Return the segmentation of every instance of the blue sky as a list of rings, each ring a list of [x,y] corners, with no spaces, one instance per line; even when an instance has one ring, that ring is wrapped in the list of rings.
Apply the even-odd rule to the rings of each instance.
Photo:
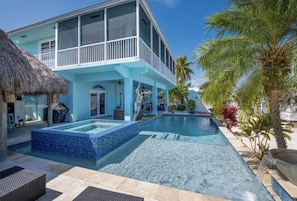
[[[162,32],[168,43],[175,57],[187,55],[189,61],[193,61],[193,52],[198,45],[208,40],[213,36],[205,31],[205,17],[211,15],[216,12],[220,12],[227,8],[227,0],[146,0],[150,7]],[[106,1],[104,0],[0,0],[0,28],[6,32],[43,20],[72,11],[99,3]],[[203,77],[203,72],[199,70],[196,64],[192,64],[191,69],[196,73],[192,77],[191,83],[195,86],[201,85],[205,80]]]

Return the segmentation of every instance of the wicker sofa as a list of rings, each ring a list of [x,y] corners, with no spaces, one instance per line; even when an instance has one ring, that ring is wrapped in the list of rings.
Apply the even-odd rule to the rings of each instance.
[[[40,197],[46,193],[46,183],[45,174],[34,171],[15,166],[0,172],[0,201],[30,201],[36,200]]]

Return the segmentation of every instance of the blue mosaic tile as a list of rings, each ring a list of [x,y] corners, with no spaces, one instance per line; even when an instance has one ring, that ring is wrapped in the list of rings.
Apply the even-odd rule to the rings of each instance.
[[[297,201],[297,199],[292,198],[283,188],[272,176],[271,178],[271,182],[272,188],[281,199],[283,201]]]
[[[104,131],[99,133],[92,134],[90,135],[85,133],[79,132],[64,131],[56,130],[57,126],[52,128],[40,129],[31,131],[31,145],[33,150],[36,150],[61,154],[85,159],[94,161],[98,160],[116,148],[128,141],[139,133],[139,127],[138,122],[132,122],[122,121],[123,124]],[[81,121],[76,124],[81,125]],[[91,123],[96,120],[90,120]],[[99,122],[102,120],[97,120]]]

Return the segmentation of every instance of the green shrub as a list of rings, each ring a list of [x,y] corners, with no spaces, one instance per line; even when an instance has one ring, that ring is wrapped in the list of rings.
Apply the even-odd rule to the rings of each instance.
[[[270,115],[256,115],[254,116],[250,116],[250,117],[246,123],[239,126],[240,130],[241,130],[240,137],[244,138],[243,137],[248,139],[250,143],[250,147],[252,152],[257,158],[262,159],[263,156],[268,152],[269,148],[269,142],[271,138],[271,136],[275,136]],[[289,123],[283,120],[282,124],[283,128],[283,132],[286,139],[290,140],[291,139],[289,135],[289,133],[290,133],[294,132],[291,130],[292,124]]]
[[[175,105],[169,105],[168,108],[168,112],[170,112],[174,113],[175,109]]]
[[[178,105],[177,107],[177,111],[178,110],[182,111],[186,109],[186,106],[184,105]]]
[[[196,104],[195,100],[190,99],[187,104],[188,108],[194,110],[196,108]]]

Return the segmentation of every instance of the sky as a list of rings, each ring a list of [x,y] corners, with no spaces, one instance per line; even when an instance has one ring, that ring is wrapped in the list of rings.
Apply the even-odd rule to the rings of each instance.
[[[212,15],[216,12],[220,12],[228,7],[227,0],[146,0],[173,54],[176,59],[179,56],[187,56],[189,62],[194,62],[193,54],[195,49],[201,44],[211,39],[215,34],[207,32],[205,22],[205,17]],[[0,28],[6,32],[44,20],[79,9],[106,1],[107,0],[0,0]],[[205,82],[206,80],[202,71],[198,68],[197,64],[193,63],[190,67],[194,72],[195,74],[191,76],[191,81],[192,86],[199,86]]]

